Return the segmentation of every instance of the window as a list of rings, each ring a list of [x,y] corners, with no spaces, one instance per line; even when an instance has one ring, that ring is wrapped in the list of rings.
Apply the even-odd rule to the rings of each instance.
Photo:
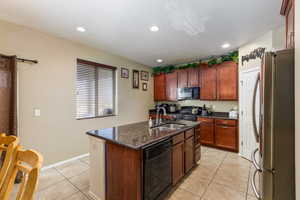
[[[77,116],[76,114],[77,119],[90,118],[101,117],[115,115],[115,74],[116,68],[109,66],[96,63],[79,59],[77,59],[77,69],[76,90]]]

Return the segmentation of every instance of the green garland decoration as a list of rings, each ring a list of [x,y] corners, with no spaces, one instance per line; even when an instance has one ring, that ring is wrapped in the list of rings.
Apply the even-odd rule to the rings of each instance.
[[[226,55],[224,55],[217,57],[212,57],[208,59],[203,61],[201,60],[197,62],[180,65],[174,66],[175,65],[163,66],[153,67],[153,70],[152,75],[156,75],[164,73],[171,73],[175,70],[185,69],[190,68],[195,68],[199,66],[199,64],[206,64],[210,67],[214,65],[220,64],[227,61],[232,61],[238,63],[239,60],[238,51],[233,51],[235,52],[231,52]]]

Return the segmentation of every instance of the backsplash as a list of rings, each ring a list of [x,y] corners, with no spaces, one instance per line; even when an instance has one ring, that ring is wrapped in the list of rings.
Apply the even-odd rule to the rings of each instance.
[[[201,108],[204,104],[208,107],[212,106],[213,107],[213,111],[218,112],[228,112],[233,108],[235,107],[238,108],[238,101],[211,101],[193,100],[184,100],[186,101],[170,102],[157,102],[157,104],[160,103],[165,103],[174,104],[174,103],[178,104],[182,106],[201,106]]]

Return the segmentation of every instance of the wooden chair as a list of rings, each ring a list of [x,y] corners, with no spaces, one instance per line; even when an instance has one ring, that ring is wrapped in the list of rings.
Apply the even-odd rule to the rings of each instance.
[[[7,136],[3,133],[1,133],[0,136],[0,158],[3,158],[0,170],[0,187],[1,189],[3,184],[9,168],[10,163],[11,164],[14,152],[16,150],[18,143],[19,145],[19,140],[17,137],[13,136]]]
[[[32,200],[37,186],[40,168],[41,168],[43,160],[42,156],[37,152],[33,150],[23,150],[21,146],[18,146],[13,156],[14,158],[12,164],[11,164],[3,186],[0,190],[0,200],[8,200],[11,193],[13,189],[15,179],[18,172],[20,171],[24,174],[15,200]]]

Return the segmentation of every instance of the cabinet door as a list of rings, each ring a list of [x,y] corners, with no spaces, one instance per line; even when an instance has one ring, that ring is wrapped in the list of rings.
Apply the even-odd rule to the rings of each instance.
[[[215,66],[209,67],[206,65],[202,65],[200,71],[201,75],[200,76],[201,81],[200,98],[202,100],[216,100],[216,78],[216,68]]]
[[[190,137],[189,139],[185,140],[185,171],[186,173],[193,168],[194,164],[194,137]]]
[[[218,66],[217,67],[217,78],[218,82],[217,89],[217,96],[218,100],[237,100],[238,98],[238,65],[234,62],[230,61],[222,63]]]
[[[189,68],[188,71],[188,87],[199,87],[199,67],[195,67],[197,68]]]
[[[174,186],[184,175],[184,141],[173,146],[172,151],[172,167],[173,165],[172,175],[173,179],[172,180]]]
[[[177,72],[172,72],[174,73],[170,73],[166,74],[166,100],[172,101],[176,101],[177,99]]]
[[[214,143],[214,124],[201,124],[200,127],[200,131],[201,137],[200,139],[202,144],[213,145]]]
[[[157,101],[162,101],[166,100],[166,90],[165,86],[166,88],[165,81],[165,74],[161,74],[159,75],[155,75],[154,78],[154,100]]]
[[[237,151],[238,140],[237,137],[237,127],[224,126],[216,125],[215,132],[215,136],[216,146],[223,148],[229,149],[235,151]]]
[[[195,130],[195,148],[196,148],[200,147],[201,143],[201,134],[200,136],[201,132],[200,127],[197,127]]]
[[[188,87],[188,70],[184,69],[182,70],[178,70],[177,74],[178,76],[178,88],[181,88]]]

